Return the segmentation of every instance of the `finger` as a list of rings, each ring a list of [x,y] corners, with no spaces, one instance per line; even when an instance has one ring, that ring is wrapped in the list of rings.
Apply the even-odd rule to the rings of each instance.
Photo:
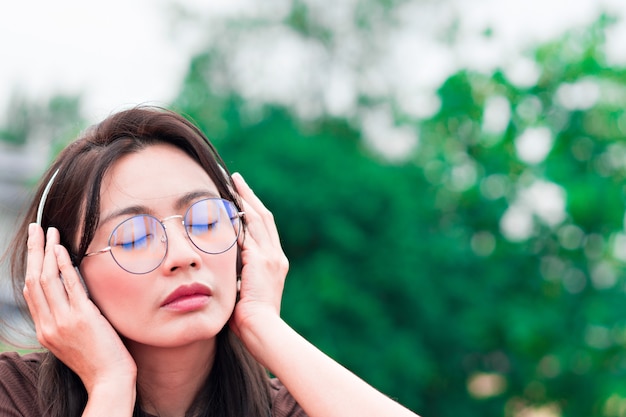
[[[248,228],[253,238],[260,240],[269,239],[271,244],[280,248],[280,241],[273,215],[265,206],[245,181],[240,173],[234,173],[232,177],[238,192],[242,198],[248,226]]]
[[[255,194],[251,188],[243,178],[240,173],[237,172],[232,174],[233,179],[238,193],[247,200],[251,202],[254,202],[256,206],[260,207],[264,207],[263,203],[260,200]]]
[[[48,304],[39,282],[43,266],[44,258],[44,243],[43,230],[36,223],[31,223],[28,230],[29,234],[27,242],[27,257],[25,281],[23,293],[33,319],[37,323],[37,317],[45,316],[50,313]]]
[[[56,311],[63,311],[68,305],[68,298],[62,282],[57,261],[57,257],[55,253],[55,247],[59,244],[60,238],[59,232],[56,228],[50,227],[47,232],[46,237],[46,242],[43,266],[42,272],[40,278],[40,284],[51,311],[54,316]]]
[[[31,223],[28,228],[27,251],[26,274],[25,281],[33,282],[35,277],[38,278],[41,273],[43,263],[44,251],[44,244],[43,231],[40,226],[34,223]]]
[[[74,267],[66,248],[61,245],[56,245],[54,249],[59,269],[63,279],[62,281],[71,307],[74,307],[79,305],[88,299],[87,293],[82,285],[82,281],[78,269]]]
[[[267,246],[275,248],[280,248],[280,241],[276,227],[273,221],[273,216],[268,211],[268,214],[260,214],[245,200],[243,200],[243,207],[246,218],[246,229],[245,238],[251,241],[255,241],[262,246]]]

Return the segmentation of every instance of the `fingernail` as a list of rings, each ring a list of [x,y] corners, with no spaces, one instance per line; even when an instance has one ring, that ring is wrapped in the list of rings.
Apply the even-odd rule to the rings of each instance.
[[[55,227],[49,227],[47,230],[46,237],[49,241],[49,239],[53,239],[56,236],[57,230]]]
[[[35,223],[30,223],[28,226],[28,235],[29,239],[35,232],[35,228],[37,227],[37,224]]]

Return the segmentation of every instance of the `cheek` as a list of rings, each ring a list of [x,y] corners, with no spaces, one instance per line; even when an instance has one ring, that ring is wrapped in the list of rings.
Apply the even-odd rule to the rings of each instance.
[[[229,293],[236,293],[236,282],[238,274],[236,264],[236,249],[223,254],[217,255],[206,255],[210,257],[205,259],[205,264],[207,269],[210,270],[210,274],[213,278],[213,284],[219,289]]]
[[[214,293],[216,305],[223,316],[220,320],[227,320],[234,310],[237,296],[237,277],[236,258],[237,252],[234,248],[225,253],[217,255],[206,255],[203,259],[204,266],[203,270],[200,274],[204,276]]]
[[[137,308],[140,301],[138,295],[145,292],[145,285],[141,285],[141,280],[136,277],[130,277],[116,265],[110,265],[107,263],[101,263],[96,267],[90,263],[81,268],[85,282],[89,292],[89,296],[96,305],[106,317],[112,317],[116,314],[126,314],[127,310],[132,310]]]

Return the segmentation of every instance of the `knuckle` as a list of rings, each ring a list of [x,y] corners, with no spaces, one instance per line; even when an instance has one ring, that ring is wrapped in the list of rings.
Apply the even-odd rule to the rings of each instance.
[[[33,239],[27,239],[26,245],[28,253],[29,252],[31,252],[39,248],[39,243],[37,242]]]
[[[274,216],[272,212],[269,209],[265,208],[262,210],[262,214],[266,219],[274,221]]]
[[[39,279],[39,280],[41,287],[45,289],[50,287],[51,280],[50,276],[44,273],[42,273]]]
[[[63,257],[61,257],[61,258],[57,260],[57,262],[59,269],[64,269],[69,266],[69,262]]]
[[[32,287],[36,280],[37,279],[35,275],[31,272],[27,272],[24,280],[25,287]]]
[[[77,282],[70,273],[65,275],[63,275],[63,284],[67,291],[70,292],[75,288]]]
[[[280,271],[284,271],[288,269],[289,265],[288,259],[283,255],[278,256],[268,257],[266,259],[266,263],[275,269]]]
[[[52,326],[40,324],[37,329],[37,339],[42,346],[46,347],[50,346],[51,343],[54,339],[56,332],[50,327]]]
[[[56,326],[56,330],[57,334],[62,335],[64,335],[71,334],[73,327],[73,323],[65,319],[62,319],[57,321]]]

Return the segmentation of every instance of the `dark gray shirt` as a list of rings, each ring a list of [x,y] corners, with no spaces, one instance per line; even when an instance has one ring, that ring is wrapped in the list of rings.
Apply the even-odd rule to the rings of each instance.
[[[42,412],[38,403],[37,383],[39,368],[43,357],[43,353],[31,353],[21,356],[14,352],[0,353],[0,417],[42,417]],[[272,417],[306,417],[306,415],[287,390],[277,379],[271,379],[272,392]]]

